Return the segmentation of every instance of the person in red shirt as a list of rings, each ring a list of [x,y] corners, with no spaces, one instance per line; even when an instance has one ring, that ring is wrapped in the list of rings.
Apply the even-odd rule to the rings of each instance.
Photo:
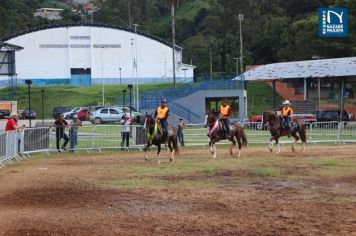
[[[17,113],[11,113],[10,117],[9,117],[5,127],[5,131],[9,131],[20,130],[20,128],[17,123],[18,121],[18,117]]]

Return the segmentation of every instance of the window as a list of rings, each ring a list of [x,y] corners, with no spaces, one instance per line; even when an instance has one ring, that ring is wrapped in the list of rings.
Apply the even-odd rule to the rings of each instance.
[[[118,114],[118,112],[116,110],[112,109],[110,109],[110,114]]]
[[[108,109],[103,109],[99,112],[102,114],[108,114]]]

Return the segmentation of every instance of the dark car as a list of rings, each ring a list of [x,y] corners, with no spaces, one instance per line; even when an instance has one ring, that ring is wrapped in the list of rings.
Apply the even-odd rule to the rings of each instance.
[[[53,118],[57,118],[59,114],[63,114],[64,113],[72,110],[72,107],[54,107],[52,111],[52,116]]]
[[[31,119],[29,118],[34,119],[36,118],[36,114],[35,111],[31,110],[23,110],[21,114],[18,115],[23,119]]]
[[[2,110],[4,109],[0,110],[0,119],[6,119],[10,117],[10,110]]]
[[[333,110],[317,110],[316,113],[316,118],[318,122],[325,122],[336,121],[340,121],[340,110],[336,109],[331,109]],[[342,120],[343,121],[350,121],[350,118],[348,113],[344,110],[343,109]]]

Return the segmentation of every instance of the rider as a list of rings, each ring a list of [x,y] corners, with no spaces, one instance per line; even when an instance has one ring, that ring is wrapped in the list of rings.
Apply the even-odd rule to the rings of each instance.
[[[222,102],[222,104],[220,108],[220,119],[222,122],[224,124],[227,136],[231,135],[230,134],[230,120],[229,120],[231,113],[231,109],[229,105],[228,104],[228,99],[226,98],[224,98]]]
[[[283,104],[282,113],[283,118],[287,126],[286,128],[288,131],[288,137],[290,137],[291,131],[291,116],[294,113],[292,108],[291,107],[291,102],[290,104],[289,100],[284,100],[282,104]]]
[[[161,125],[163,130],[163,138],[166,142],[168,135],[168,124],[167,120],[169,115],[169,109],[167,106],[167,101],[166,99],[162,99],[161,101],[161,105],[157,108],[155,112],[154,117]]]

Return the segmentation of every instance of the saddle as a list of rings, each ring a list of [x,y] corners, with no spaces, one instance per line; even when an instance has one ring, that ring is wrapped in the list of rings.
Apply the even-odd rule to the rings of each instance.
[[[230,129],[230,134],[228,134],[226,129],[224,123],[219,120],[220,131],[220,135],[221,139],[227,138],[229,137],[227,136],[232,134],[234,130],[234,125],[233,127],[230,123],[229,127]]]

